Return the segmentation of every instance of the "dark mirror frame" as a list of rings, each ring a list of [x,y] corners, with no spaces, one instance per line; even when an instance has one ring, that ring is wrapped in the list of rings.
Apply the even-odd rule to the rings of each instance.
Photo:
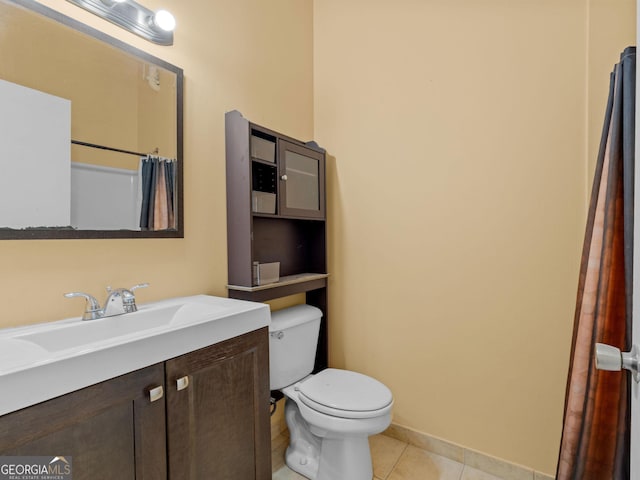
[[[1,0],[0,3],[11,4],[28,9],[60,23],[65,27],[71,28],[87,35],[91,36],[143,61],[154,64],[176,74],[177,124],[177,149],[176,153],[177,165],[177,229],[154,231],[122,230],[86,230],[47,228],[12,229],[0,227],[0,240],[53,239],[92,239],[125,238],[184,238],[183,177],[183,95],[184,75],[182,69],[123,42],[91,27],[36,2],[32,0]]]

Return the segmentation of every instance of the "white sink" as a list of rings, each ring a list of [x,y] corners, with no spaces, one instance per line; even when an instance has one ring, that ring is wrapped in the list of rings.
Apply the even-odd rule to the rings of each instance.
[[[113,339],[165,327],[170,324],[176,312],[182,308],[182,304],[160,308],[147,308],[134,313],[87,321],[82,320],[35,332],[17,336],[14,338],[21,340],[34,343],[51,352],[86,346],[91,344],[109,341]]]
[[[0,415],[184,354],[266,326],[270,323],[269,307],[264,304],[203,295],[172,299],[140,306],[138,312],[94,320],[83,321],[80,317],[0,331]]]
[[[232,311],[236,303],[232,305],[219,305],[212,302],[198,302],[191,298],[175,304],[165,305],[148,305],[140,307],[138,312],[86,321],[77,318],[75,322],[65,323],[38,331],[16,336],[14,338],[34,343],[48,351],[53,352],[74,348],[83,348],[96,343],[107,344],[115,340],[119,341],[124,337],[150,334],[157,329],[165,329],[172,326],[185,325],[215,317],[224,312]]]

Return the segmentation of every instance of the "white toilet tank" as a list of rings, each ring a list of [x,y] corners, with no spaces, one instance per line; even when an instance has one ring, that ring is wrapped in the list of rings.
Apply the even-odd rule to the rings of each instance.
[[[313,370],[317,346],[320,323],[322,316],[322,310],[309,305],[297,305],[292,307],[273,312],[271,316],[269,348],[270,366],[270,390],[277,390],[293,384],[310,374]]]

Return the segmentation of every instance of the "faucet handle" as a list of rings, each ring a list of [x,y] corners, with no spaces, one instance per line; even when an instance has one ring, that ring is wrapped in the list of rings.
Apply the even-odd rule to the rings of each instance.
[[[115,289],[110,286],[106,286],[107,293],[111,294],[112,293],[119,293],[123,295],[128,297],[132,296],[132,292],[137,289],[149,287],[149,283],[143,283],[132,286],[128,289],[124,288],[117,288]]]
[[[91,320],[96,319],[101,317],[101,311],[99,303],[96,298],[89,294],[82,292],[71,292],[63,294],[67,298],[82,297],[86,299],[86,306],[85,311],[83,315],[83,320]]]
[[[141,288],[145,288],[149,286],[148,282],[135,285],[128,289],[122,289],[123,304],[126,312],[129,313],[137,311],[137,306],[135,302],[135,296],[133,292],[137,289]]]
[[[147,282],[135,285],[128,290],[132,292],[135,290],[141,288],[145,288],[149,287],[149,283],[145,283]]]

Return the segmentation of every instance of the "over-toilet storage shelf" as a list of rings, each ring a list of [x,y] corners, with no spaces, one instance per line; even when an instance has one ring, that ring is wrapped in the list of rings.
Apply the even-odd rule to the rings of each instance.
[[[235,291],[233,298],[243,299],[257,301],[263,301],[295,294],[302,293],[320,288],[326,288],[329,274],[304,273],[280,277],[279,281],[274,283],[249,287],[234,285],[227,285],[227,289]]]
[[[262,302],[296,294],[305,294],[306,303],[320,308],[323,313],[315,370],[327,367],[327,293],[328,279],[326,250],[325,151],[314,142],[303,142],[251,122],[238,111],[230,111],[225,116],[228,270],[228,294],[230,298]],[[254,274],[254,263],[265,264],[279,263],[279,282],[259,285]]]

